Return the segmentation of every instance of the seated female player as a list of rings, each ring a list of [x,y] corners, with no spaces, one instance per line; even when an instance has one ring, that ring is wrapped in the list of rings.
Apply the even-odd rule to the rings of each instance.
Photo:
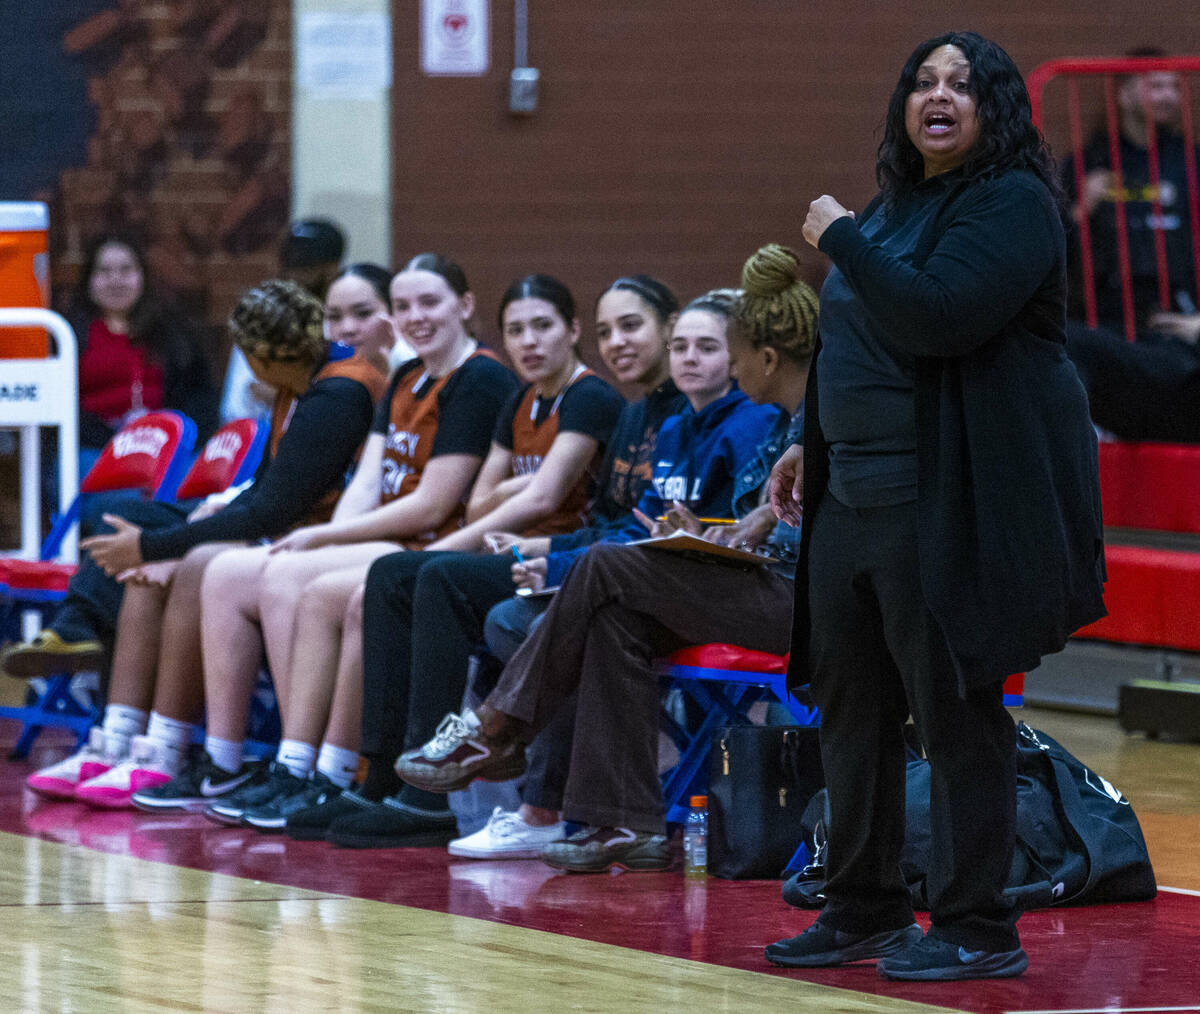
[[[371,765],[361,795],[397,786],[389,767],[405,741],[414,746],[432,734],[445,711],[460,707],[466,676],[466,659],[451,644],[464,642],[473,622],[477,638],[482,631],[482,615],[462,606],[460,596],[452,595],[442,610],[420,573],[403,583],[379,568],[393,558],[384,558],[369,572],[364,609],[364,690],[363,745]],[[641,499],[641,508],[655,516],[670,506],[663,493],[690,497],[700,510],[729,514],[735,473],[777,418],[778,409],[754,406],[732,383],[726,335],[733,294],[717,291],[692,303],[682,311],[673,329],[670,357],[672,376],[689,403],[683,413],[666,421],[655,446],[654,474]],[[403,792],[334,819],[326,835],[333,844],[350,846],[446,843],[454,835],[455,822],[442,797],[406,787]],[[476,561],[450,558],[429,567],[448,566],[460,572],[449,577],[456,588],[471,587]],[[645,531],[633,520],[618,537],[645,535]],[[510,572],[496,590],[506,595],[514,590]]]
[[[498,425],[511,420],[517,385],[514,381],[493,387],[486,399],[475,398],[475,409],[487,402],[487,426],[476,428],[470,475],[447,503],[447,515],[437,526],[414,510],[411,521],[422,523],[403,544],[378,541],[389,533],[388,520],[383,515],[319,531],[298,533],[271,558],[262,587],[263,622],[270,644],[291,649],[279,662],[283,668],[285,736],[263,783],[249,785],[227,799],[211,800],[205,814],[222,823],[238,823],[246,810],[301,793],[318,796],[339,781],[347,784],[356,767],[357,750],[330,736],[322,776],[311,778],[317,747],[292,731],[316,725],[318,742],[330,714],[339,663],[355,674],[360,670],[359,591],[371,560],[400,548],[417,550],[459,530],[462,520],[461,504],[476,470],[485,479],[489,434]],[[556,399],[567,392],[573,378],[582,378],[574,348],[579,332],[569,291],[553,278],[535,275],[513,284],[503,302],[501,315],[510,354],[529,383],[543,382]],[[255,666],[245,657],[220,671],[209,670],[210,735],[233,742],[241,739]],[[540,483],[526,485],[547,511],[555,508],[558,499],[577,489],[602,439],[586,437],[567,462],[551,442],[545,457],[564,467],[557,475],[552,467]],[[136,795],[135,804],[147,809],[195,805],[195,787],[181,777],[176,784]],[[354,552],[358,561],[342,568],[328,559],[318,568],[304,557],[334,553],[335,540],[345,557]],[[533,343],[513,342],[516,321],[524,321],[536,337]],[[376,541],[357,546],[340,541],[362,531],[376,534]],[[614,392],[596,378],[597,389],[609,405],[618,400]],[[516,445],[519,454],[531,455],[536,447],[525,438]],[[422,326],[412,333],[418,348],[428,324],[421,312]],[[287,552],[288,547],[314,544],[327,550]],[[347,704],[357,727],[358,696]],[[566,443],[580,434],[571,431],[558,439]],[[412,444],[412,432],[398,438]],[[340,701],[335,716],[347,713]],[[289,600],[289,589],[302,589]],[[213,639],[224,638],[213,626]],[[602,423],[605,436],[612,422]]]
[[[92,561],[111,576],[136,570],[120,605],[109,699],[101,729],[95,730],[86,748],[60,764],[31,776],[31,787],[46,794],[74,797],[100,806],[125,805],[132,790],[168,780],[183,762],[201,701],[199,589],[206,566],[221,549],[287,531],[299,523],[327,517],[370,425],[373,403],[386,385],[386,350],[391,344],[391,327],[373,325],[355,353],[325,340],[322,303],[292,282],[269,281],[246,292],[233,312],[229,327],[259,379],[277,388],[268,449],[254,484],[227,506],[208,517],[203,510],[167,526],[146,529],[114,515],[105,516],[116,532],[84,540]],[[342,292],[355,289],[353,271],[341,278]],[[105,580],[93,566],[88,581]]]
[[[207,708],[206,760],[200,757],[168,783],[137,792],[134,803],[144,809],[176,809],[218,803],[218,799],[199,790],[207,762],[232,771],[239,767],[250,698],[265,646],[282,715],[294,714],[291,672],[332,669],[346,600],[361,583],[371,560],[401,548],[418,548],[462,523],[463,505],[486,454],[497,415],[507,395],[519,385],[511,372],[475,341],[469,327],[476,303],[462,268],[438,254],[428,253],[412,258],[390,283],[390,296],[394,329],[419,355],[400,366],[376,411],[375,421],[354,476],[329,522],[298,529],[272,545],[231,550],[212,562],[202,588],[204,680]],[[286,737],[265,777],[280,779],[297,767],[309,774],[316,758]],[[322,776],[336,783],[353,776],[358,755],[330,746],[321,759]],[[296,618],[302,593],[310,583],[325,609]],[[313,654],[314,625],[324,634],[330,612],[337,620],[332,638],[315,638],[323,653]]]
[[[636,546],[599,544],[589,549],[570,571],[542,619],[505,668],[497,686],[478,709],[446,718],[432,739],[400,756],[395,770],[408,784],[403,792],[425,796],[464,787],[476,778],[511,778],[525,769],[524,747],[572,694],[577,695],[575,731],[563,807],[564,818],[584,826],[569,838],[546,846],[541,857],[556,868],[593,873],[616,866],[636,870],[661,870],[669,866],[661,788],[657,770],[657,737],[660,691],[653,660],[687,644],[722,640],[778,654],[787,650],[791,615],[791,581],[799,532],[775,521],[768,504],[762,502],[733,525],[704,531],[705,538],[746,547],[766,546],[778,561],[768,566],[734,566]],[[795,255],[783,248],[769,245],[747,261],[731,344],[739,381],[755,400],[784,403],[792,415],[782,418],[752,467],[765,480],[775,453],[799,436],[801,404],[815,337],[816,293],[797,279]]]
[[[522,545],[592,542],[611,526],[626,522],[649,477],[658,429],[664,420],[680,408],[682,398],[668,372],[667,341],[679,306],[673,294],[660,282],[644,274],[619,278],[597,299],[597,343],[605,364],[617,379],[642,391],[646,397],[623,408],[609,445],[592,525],[570,534],[519,539]],[[446,553],[405,561],[420,565],[423,609],[441,618],[438,627],[415,635],[430,638],[424,656],[440,668],[464,670],[481,634],[482,620],[489,606],[513,592],[508,552],[502,556]],[[289,833],[300,838],[323,837],[335,816],[358,809],[359,792],[339,803],[329,788],[306,799],[282,800],[245,812],[244,823],[264,829],[279,829],[285,817]],[[333,713],[325,727],[313,720],[308,733],[339,744],[360,743],[362,683],[361,664],[356,653],[352,665],[340,665]],[[352,641],[343,634],[343,660],[361,648],[361,636]],[[520,537],[492,535],[506,548]],[[542,813],[549,825],[557,823],[557,813]],[[570,721],[567,715],[564,737],[569,749]],[[398,786],[387,765],[381,770]],[[320,805],[303,807],[315,795]],[[557,766],[547,754],[542,755],[551,767]]]

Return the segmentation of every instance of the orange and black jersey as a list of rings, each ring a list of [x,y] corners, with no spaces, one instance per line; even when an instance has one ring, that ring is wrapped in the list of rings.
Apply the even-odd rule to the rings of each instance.
[[[140,546],[144,561],[182,557],[191,547],[211,541],[248,541],[283,533],[300,524],[327,520],[370,427],[375,402],[386,386],[386,376],[361,358],[354,356],[327,361],[314,375],[309,388],[297,398],[278,397],[272,415],[272,433],[254,484],[218,513],[201,521],[141,533]]]

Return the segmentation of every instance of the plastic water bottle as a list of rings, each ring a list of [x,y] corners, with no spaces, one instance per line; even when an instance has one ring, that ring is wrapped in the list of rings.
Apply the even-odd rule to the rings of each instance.
[[[707,796],[698,795],[690,797],[690,808],[684,830],[684,871],[686,876],[703,877],[707,875]]]

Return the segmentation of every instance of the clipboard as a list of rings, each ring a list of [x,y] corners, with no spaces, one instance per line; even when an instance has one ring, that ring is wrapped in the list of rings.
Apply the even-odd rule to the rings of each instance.
[[[521,587],[517,589],[515,594],[519,597],[527,599],[540,599],[552,597],[558,591],[561,586],[555,585],[556,586],[545,587],[536,591],[527,587]]]
[[[628,543],[628,545],[658,550],[685,553],[709,558],[714,562],[727,562],[745,565],[762,566],[778,561],[774,557],[746,550],[716,544],[682,531],[676,531],[670,535],[643,539]]]

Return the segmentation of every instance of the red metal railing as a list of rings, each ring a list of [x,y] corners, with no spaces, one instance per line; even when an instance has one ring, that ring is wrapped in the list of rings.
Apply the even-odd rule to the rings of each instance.
[[[1105,126],[1109,148],[1109,169],[1115,177],[1114,210],[1125,336],[1133,341],[1136,327],[1125,186],[1121,154],[1115,77],[1164,71],[1181,74],[1180,105],[1186,179],[1186,199],[1196,291],[1200,295],[1200,187],[1198,181],[1189,80],[1186,75],[1200,73],[1200,57],[1140,57],[1136,58],[1068,58],[1049,61],[1035,68],[1026,79],[1036,125],[1043,128],[1045,87],[1054,78],[1064,78],[1067,88],[1067,109],[1076,194],[1075,216],[1079,226],[1082,279],[1086,321],[1091,328],[1097,326],[1099,316],[1091,230],[1085,202],[1084,142],[1079,83],[1084,78],[1101,78],[1103,87]],[[1146,98],[1147,161],[1152,209],[1152,229],[1157,277],[1157,297],[1161,310],[1172,308],[1166,240],[1162,226],[1161,180],[1155,118]]]

